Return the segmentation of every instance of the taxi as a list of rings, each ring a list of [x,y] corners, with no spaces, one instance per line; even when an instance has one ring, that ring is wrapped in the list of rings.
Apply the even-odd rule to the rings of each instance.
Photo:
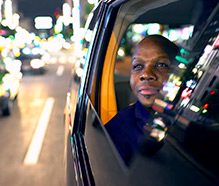
[[[209,186],[218,185],[219,168],[217,147],[219,143],[218,137],[219,121],[217,111],[219,107],[218,101],[219,77],[219,43],[218,39],[219,27],[219,1],[190,0],[105,0],[99,2],[91,13],[92,15],[87,28],[91,33],[87,52],[83,62],[83,70],[80,80],[79,89],[77,84],[72,78],[67,96],[64,114],[65,132],[65,185],[92,186],[96,185],[103,186],[141,186],[145,185],[156,186]],[[173,70],[161,93],[161,98],[156,102],[162,114],[170,118],[172,125],[169,131],[162,134],[165,143],[156,153],[150,156],[146,156],[140,153],[135,157],[132,163],[128,166],[124,163],[113,142],[105,128],[106,123],[120,111],[137,100],[132,93],[129,83],[131,60],[134,46],[144,37],[153,34],[160,34],[172,41],[179,47],[180,52],[175,59],[177,65]],[[187,89],[191,92],[184,100],[182,93]]]

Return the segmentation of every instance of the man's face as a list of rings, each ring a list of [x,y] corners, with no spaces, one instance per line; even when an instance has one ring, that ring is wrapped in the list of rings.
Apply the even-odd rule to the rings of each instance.
[[[149,39],[146,39],[137,46],[134,53],[132,60],[131,71],[130,84],[133,92],[137,98],[141,103],[143,106],[148,107],[152,106],[155,100],[159,95],[160,94],[160,90],[162,90],[164,82],[168,79],[169,68],[170,66],[170,61],[167,53],[164,52],[161,47],[157,45]]]

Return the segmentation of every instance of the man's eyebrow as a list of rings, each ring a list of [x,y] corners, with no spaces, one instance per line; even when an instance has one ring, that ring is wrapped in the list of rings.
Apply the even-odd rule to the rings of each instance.
[[[144,61],[143,60],[140,56],[133,56],[132,59],[132,61],[136,59]]]
[[[136,59],[139,63],[140,62],[144,63],[144,60],[138,57],[134,57],[131,59],[131,63],[132,65],[134,61],[135,63]]]

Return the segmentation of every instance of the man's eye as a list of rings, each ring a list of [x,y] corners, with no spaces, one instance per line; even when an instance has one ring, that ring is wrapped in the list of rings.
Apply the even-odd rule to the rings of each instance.
[[[133,68],[132,69],[136,71],[142,70],[143,69],[143,65],[141,64],[137,64],[133,65]]]
[[[164,63],[160,62],[158,63],[156,63],[155,67],[158,68],[170,69],[169,68],[169,64]]]

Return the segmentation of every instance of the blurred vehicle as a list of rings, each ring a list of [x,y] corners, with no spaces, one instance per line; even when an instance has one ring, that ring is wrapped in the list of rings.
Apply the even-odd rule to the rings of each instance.
[[[46,64],[45,62],[42,58],[43,55],[41,53],[39,48],[35,47],[29,47],[27,46],[21,50],[21,53],[19,57],[16,58],[22,62],[21,71],[24,73],[34,73],[41,74],[45,73],[46,69]]]
[[[2,113],[3,116],[8,116],[11,114],[11,110],[13,101],[15,101],[18,95],[19,91],[20,84],[20,80],[22,76],[19,72],[10,72],[6,69],[5,65],[1,60],[0,67],[0,109]]]
[[[65,120],[65,165],[66,171],[65,175],[66,185],[76,185],[141,186],[146,185],[159,186],[214,186],[218,185],[219,170],[218,153],[219,140],[218,101],[217,97],[219,77],[219,43],[218,39],[219,27],[219,1],[191,0],[148,0],[112,0],[108,1],[102,1],[94,8],[88,28],[92,33],[83,67],[83,71],[80,81],[80,87],[76,93],[75,89],[77,88],[73,76],[67,96],[64,114]],[[168,133],[160,132],[165,138],[165,144],[152,156],[137,155],[129,167],[125,165],[108,134],[104,126],[117,112],[135,101],[129,85],[129,76],[131,58],[133,46],[145,36],[151,34],[161,34],[177,44],[180,49],[180,54],[174,59],[177,64],[165,85],[162,94],[162,99],[157,103],[163,115],[167,116],[172,121],[172,128]],[[189,100],[183,101],[182,92],[188,87],[190,91]]]

